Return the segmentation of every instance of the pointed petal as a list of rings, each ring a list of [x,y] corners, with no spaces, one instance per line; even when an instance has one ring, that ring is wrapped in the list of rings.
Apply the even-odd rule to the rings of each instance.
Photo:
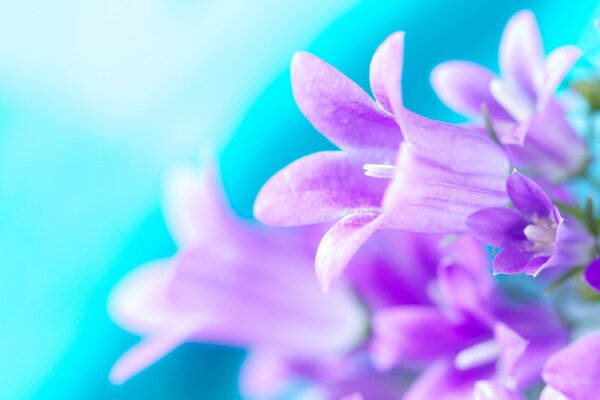
[[[373,325],[374,336],[371,351],[376,365],[381,369],[386,370],[402,362],[426,364],[438,359],[450,356],[459,349],[470,343],[469,338],[461,335],[459,330],[442,314],[435,308],[431,306],[416,306],[401,306],[377,311],[374,316]]]
[[[384,112],[370,96],[356,84],[339,71],[319,58],[308,53],[296,53],[291,64],[292,88],[298,107],[315,128],[340,148],[376,148],[387,147],[396,148],[402,139],[399,127],[391,116]]]
[[[583,275],[586,282],[596,291],[600,292],[600,259],[596,259],[591,262],[585,270]]]
[[[535,98],[535,76],[537,72],[541,70],[542,66],[544,51],[541,37],[538,25],[534,15],[531,11],[525,10],[514,15],[508,23],[504,31],[501,42],[499,56],[500,68],[503,75],[522,87],[531,98]]]
[[[402,105],[402,99],[401,84],[403,63],[404,43],[404,32],[396,32],[389,36],[377,49],[372,59],[370,66],[370,77],[371,89],[380,106],[389,113],[396,114],[400,109]]]
[[[563,46],[554,50],[548,55],[544,61],[544,65],[542,78],[540,86],[538,90],[538,109],[544,109],[549,100],[572,67],[581,56],[583,52],[575,46]]]
[[[458,113],[473,117],[480,117],[482,112],[482,105],[485,104],[492,119],[497,119],[510,120],[510,117],[491,95],[489,90],[490,82],[497,77],[492,71],[476,63],[464,61],[449,61],[436,66],[432,72],[431,77],[431,83],[434,90],[440,99],[448,106]]]
[[[501,349],[501,355],[500,360],[503,371],[512,376],[517,368],[518,364],[522,358],[530,342],[522,337],[510,327],[503,323],[497,323],[494,327],[495,338]]]
[[[384,190],[388,183],[386,179],[376,179],[365,176],[363,170],[364,160],[346,153],[337,151],[316,153],[304,157],[294,162],[273,176],[263,187],[257,197],[254,208],[254,216],[264,224],[279,226],[292,226],[318,223],[342,217],[357,210],[366,208],[373,209],[379,207]]]
[[[215,240],[217,236],[224,237],[228,235],[232,215],[220,183],[216,167],[209,167],[200,174],[190,168],[184,167],[179,167],[171,170],[165,180],[164,208],[165,218],[171,235],[179,245],[190,244]]]
[[[545,366],[542,375],[545,382],[549,385],[570,398],[580,400],[592,400],[597,399],[598,391],[598,382],[600,382],[600,334],[595,333],[580,339],[567,346],[550,357]]]
[[[494,207],[478,211],[468,217],[467,221],[467,225],[476,237],[486,243],[495,247],[503,247],[527,241],[523,231],[528,224],[522,216],[513,209],[498,207]]]
[[[201,329],[203,323],[199,321],[187,321],[178,326],[171,325],[165,332],[157,333],[153,336],[147,338],[143,338],[139,343],[122,355],[111,369],[109,377],[111,383],[118,385],[122,384],[137,374],[165,356],[178,346],[186,342],[193,336],[195,332]]]
[[[535,215],[539,217],[547,217],[551,215],[553,211],[553,205],[550,198],[543,190],[543,189],[532,180],[519,173],[515,169],[511,174],[507,181],[507,192],[516,209],[527,216]]]
[[[335,281],[340,275],[359,248],[373,233],[380,226],[380,220],[376,219],[381,215],[376,212],[361,212],[348,215],[336,223],[325,235],[321,241],[318,248],[315,262],[316,272],[320,287],[324,292],[328,292]]]
[[[385,219],[384,228],[404,230],[422,233],[454,233],[466,230],[465,220],[470,214],[483,208],[503,205],[506,201],[505,182],[508,170],[508,162],[506,156],[500,147],[489,139],[461,127],[427,119],[405,110],[399,118],[407,139],[402,145],[397,163],[396,173],[385,194],[383,204]]]
[[[530,251],[521,251],[508,248],[503,250],[493,259],[492,266],[494,270],[494,274],[509,274],[524,273],[532,275],[539,271],[540,263],[531,261],[535,259],[535,253]],[[549,259],[546,256],[544,260]]]

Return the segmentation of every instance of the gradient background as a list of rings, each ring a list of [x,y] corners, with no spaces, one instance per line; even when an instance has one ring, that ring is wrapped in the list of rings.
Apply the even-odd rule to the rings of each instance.
[[[590,23],[598,0],[560,1],[390,1],[306,0],[302,1],[186,0],[71,0],[43,1],[21,0],[0,2],[0,398],[168,398],[237,399],[237,371],[244,351],[205,345],[185,345],[120,388],[107,383],[108,371],[117,357],[138,339],[113,326],[105,311],[106,296],[117,280],[142,262],[171,255],[175,249],[166,229],[160,209],[162,179],[169,166],[184,162],[198,162],[199,156],[218,152],[225,184],[233,205],[242,217],[250,218],[253,199],[261,185],[273,172],[301,155],[331,146],[302,118],[294,104],[289,83],[289,61],[295,50],[309,50],[330,62],[366,88],[370,58],[378,43],[395,30],[407,30],[403,90],[406,104],[415,111],[439,119],[458,121],[435,97],[427,79],[436,63],[453,58],[475,60],[496,69],[497,47],[504,24],[513,13],[527,7],[538,15],[547,49],[570,42],[590,46],[596,38]]]

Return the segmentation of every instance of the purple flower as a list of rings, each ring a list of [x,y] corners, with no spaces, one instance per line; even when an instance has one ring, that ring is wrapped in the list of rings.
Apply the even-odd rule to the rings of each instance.
[[[430,300],[422,304],[400,305],[376,311],[374,316],[372,350],[375,363],[385,370],[398,365],[411,365],[423,371],[408,390],[404,398],[409,400],[442,398],[447,399],[472,398],[476,381],[488,380],[517,389],[523,389],[539,381],[541,369],[548,357],[566,342],[566,332],[558,317],[542,304],[534,303],[512,305],[496,291],[488,273],[484,256],[483,264],[469,265],[453,254],[463,255],[466,251],[473,251],[473,246],[463,247],[469,242],[463,242],[438,262],[438,279],[428,285]]]
[[[111,373],[111,380],[119,384],[156,361],[184,342],[204,342],[246,347],[262,352],[280,355],[281,364],[292,363],[331,362],[347,355],[364,337],[366,325],[364,310],[346,285],[342,285],[336,292],[326,296],[315,286],[308,243],[311,233],[269,231],[251,223],[239,221],[224,206],[225,202],[212,175],[201,181],[190,171],[179,171],[169,182],[167,204],[168,223],[179,246],[178,253],[170,259],[151,262],[133,271],[117,285],[110,297],[109,310],[111,317],[123,328],[142,337],[141,341],[118,360]]]
[[[586,282],[596,291],[600,292],[600,259],[595,259],[588,265],[584,271],[583,277]]]
[[[541,397],[545,400],[596,400],[598,396],[598,384],[600,380],[600,334],[596,333],[575,341],[550,357],[544,368],[542,376],[547,385],[546,392],[554,393],[555,397]]]
[[[513,164],[533,174],[553,180],[559,180],[579,172],[586,160],[586,146],[566,120],[564,111],[552,96],[569,70],[581,55],[581,50],[574,46],[561,46],[544,58],[543,44],[535,17],[530,11],[521,11],[511,18],[503,34],[499,53],[500,77],[479,64],[461,61],[450,61],[437,66],[432,74],[431,83],[439,97],[450,107],[460,113],[473,118],[483,128],[482,105],[486,105],[490,117],[501,142],[505,145]]]
[[[504,249],[493,259],[494,272],[507,274],[524,273],[535,276],[545,268],[553,267],[570,268],[589,262],[594,240],[575,220],[563,218],[548,196],[537,184],[515,170],[507,181],[507,192],[515,208],[490,208],[478,211],[468,218],[467,223],[471,231],[481,240],[493,246]]]
[[[485,136],[457,126],[427,119],[410,112],[402,106],[400,86],[404,34],[400,32],[389,36],[374,54],[370,71],[371,86],[376,101],[341,73],[317,57],[304,53],[297,54],[292,63],[292,84],[297,104],[316,129],[338,146],[341,150],[316,153],[297,160],[272,177],[261,190],[256,201],[254,213],[259,220],[269,225],[288,226],[311,224],[340,219],[323,238],[317,251],[316,268],[321,287],[327,291],[361,245],[377,230],[401,230],[424,233],[446,233],[466,231],[465,218],[478,209],[502,204],[506,201],[503,184],[508,172],[507,160],[503,151]]]
[[[479,381],[475,383],[474,394],[474,400],[526,400],[523,396],[516,391],[510,389],[494,381]]]

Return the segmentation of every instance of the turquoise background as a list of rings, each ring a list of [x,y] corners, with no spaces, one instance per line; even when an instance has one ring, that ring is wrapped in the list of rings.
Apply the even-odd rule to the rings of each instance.
[[[367,88],[369,59],[379,43],[393,30],[407,31],[403,88],[405,103],[413,110],[434,118],[460,121],[436,99],[429,85],[429,73],[436,64],[447,59],[470,59],[496,68],[497,48],[504,24],[514,12],[528,7],[537,14],[548,50],[562,44],[579,42],[585,30],[589,34],[596,1],[388,1],[189,1],[63,1],[52,2],[30,1],[0,3],[0,398],[181,398],[224,399],[237,398],[236,376],[244,351],[193,343],[182,347],[121,387],[111,386],[106,379],[113,361],[138,339],[111,324],[104,307],[109,290],[123,275],[145,261],[172,255],[175,249],[160,212],[162,178],[172,164],[198,161],[201,155],[221,150],[220,161],[226,189],[237,212],[250,219],[253,199],[262,183],[278,169],[299,156],[331,146],[303,119],[292,99],[287,66],[294,50],[307,50],[319,55]]]

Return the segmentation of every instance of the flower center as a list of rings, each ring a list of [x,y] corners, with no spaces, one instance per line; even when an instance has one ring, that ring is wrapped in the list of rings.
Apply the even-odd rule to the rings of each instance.
[[[395,172],[396,167],[392,165],[378,164],[364,164],[363,168],[366,176],[383,179],[391,179]]]
[[[550,218],[540,218],[534,215],[532,219],[532,224],[527,225],[524,229],[524,233],[528,241],[533,244],[533,250],[538,251],[542,255],[549,255],[552,251],[556,237],[556,233],[557,223]]]

